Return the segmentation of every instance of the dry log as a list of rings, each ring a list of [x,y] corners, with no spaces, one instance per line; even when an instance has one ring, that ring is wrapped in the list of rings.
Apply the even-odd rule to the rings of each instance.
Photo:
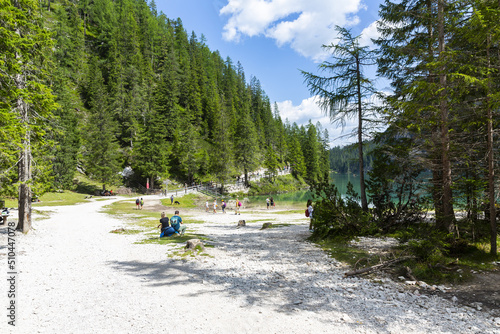
[[[348,272],[344,274],[344,277],[352,276],[370,272],[371,271],[378,270],[385,267],[401,262],[411,259],[412,259],[416,258],[413,256],[405,256],[403,257],[387,261],[373,266],[360,269]]]
[[[407,266],[406,265],[406,269],[408,278],[409,278],[413,281],[416,281],[418,284],[419,280],[414,277],[411,269]]]

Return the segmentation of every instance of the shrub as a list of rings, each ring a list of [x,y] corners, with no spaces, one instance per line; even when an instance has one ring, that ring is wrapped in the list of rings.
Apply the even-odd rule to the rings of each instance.
[[[348,240],[360,235],[364,235],[372,231],[374,226],[372,222],[370,214],[364,211],[359,204],[359,198],[358,194],[354,192],[352,184],[348,183],[348,190],[344,199],[334,184],[321,183],[312,188],[316,202],[314,206],[313,217],[313,222],[314,232],[312,238],[320,240],[331,239],[344,239]]]

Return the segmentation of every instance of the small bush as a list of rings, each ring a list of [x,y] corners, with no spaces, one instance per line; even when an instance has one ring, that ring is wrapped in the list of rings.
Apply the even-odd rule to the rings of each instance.
[[[343,199],[335,185],[323,183],[314,186],[313,189],[314,196],[317,200],[314,206],[313,217],[313,222],[314,232],[312,238],[317,240],[334,239],[342,239],[349,240],[356,236],[365,235],[374,229],[370,214],[364,211],[359,204],[359,196],[353,190],[352,184],[348,184],[347,196]]]

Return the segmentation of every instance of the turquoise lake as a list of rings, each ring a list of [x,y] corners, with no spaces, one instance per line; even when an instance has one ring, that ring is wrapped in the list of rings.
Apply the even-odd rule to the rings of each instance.
[[[265,203],[266,198],[272,196],[276,203],[283,202],[307,202],[308,199],[312,199],[312,194],[308,191],[296,191],[298,192],[288,193],[267,195],[251,196],[249,198],[251,202],[257,202],[261,201]],[[331,182],[335,184],[342,196],[343,195],[346,194],[348,181],[352,183],[355,191],[359,193],[360,189],[359,175],[349,174],[343,174],[331,173],[330,176]]]

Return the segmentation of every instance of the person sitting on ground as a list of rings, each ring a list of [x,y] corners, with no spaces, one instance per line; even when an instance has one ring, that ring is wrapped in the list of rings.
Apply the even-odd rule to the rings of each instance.
[[[184,235],[186,228],[186,227],[183,223],[182,219],[179,215],[179,211],[177,209],[175,212],[175,215],[170,218],[170,221],[171,225],[174,229],[177,232],[181,235]]]
[[[157,226],[160,227],[161,225],[161,231],[160,238],[165,237],[169,237],[176,233],[175,229],[173,227],[169,226],[169,219],[170,218],[166,217],[165,212],[162,212],[161,215],[160,224]]]

